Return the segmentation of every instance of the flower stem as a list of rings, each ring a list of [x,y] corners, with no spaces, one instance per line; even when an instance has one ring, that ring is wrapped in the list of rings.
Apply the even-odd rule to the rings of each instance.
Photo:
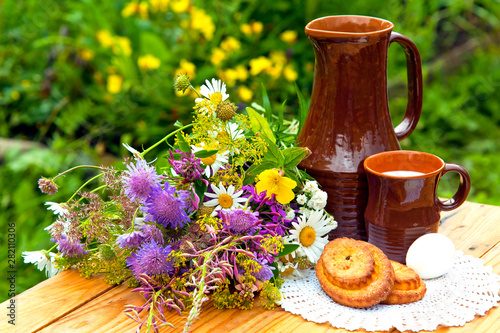
[[[147,149],[140,153],[141,157],[143,157],[150,151],[156,147],[161,143],[165,141],[171,137],[175,134],[185,129],[193,126],[194,125],[193,123],[184,126],[170,133],[159,141]]]
[[[105,175],[102,173],[99,174],[93,177],[86,182],[76,191],[73,194],[66,202],[67,203],[69,203],[75,196],[81,190],[88,184],[99,177]]]
[[[101,167],[92,165],[79,165],[81,166],[76,166],[65,171],[59,174],[53,178],[52,179],[53,181],[62,176],[74,170],[82,168],[86,168],[97,169],[102,171],[103,170]]]
[[[189,87],[190,88],[196,93],[199,98],[203,98],[202,97],[198,91],[190,84]]]

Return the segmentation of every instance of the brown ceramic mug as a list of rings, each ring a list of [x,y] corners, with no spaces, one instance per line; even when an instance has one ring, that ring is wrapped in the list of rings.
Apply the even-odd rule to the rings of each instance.
[[[440,217],[440,211],[448,211],[458,208],[466,199],[470,190],[470,177],[467,171],[459,165],[446,163],[440,158],[431,154],[413,151],[390,151],[373,155],[365,159],[364,166],[368,178],[369,194],[367,207],[364,214],[368,237],[368,242],[378,247],[391,259],[404,264],[408,248],[417,238],[425,234],[438,232]],[[439,180],[446,173],[452,171],[457,172],[460,176],[460,185],[456,193],[451,199],[444,202],[437,197],[436,193]]]

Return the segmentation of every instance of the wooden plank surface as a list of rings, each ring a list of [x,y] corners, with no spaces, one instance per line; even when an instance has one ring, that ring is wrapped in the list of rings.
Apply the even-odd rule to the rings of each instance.
[[[16,303],[17,307],[16,311],[17,317],[15,326],[9,324],[3,318],[0,322],[0,332],[33,332],[52,323],[62,317],[70,313],[79,307],[115,287],[106,283],[99,277],[88,279],[82,278],[76,269],[71,269],[64,271],[24,292],[17,296]],[[3,310],[8,306],[9,299],[0,305]]]
[[[99,278],[88,280],[81,278],[73,269],[59,274],[55,277],[40,284],[19,296],[25,306],[19,308],[19,332],[30,332],[39,330],[45,332],[133,332],[138,325],[123,314],[124,305],[130,304],[139,305],[143,302],[141,296],[122,285],[115,288],[106,284]],[[500,273],[500,207],[470,203],[466,203],[455,211],[443,213],[439,232],[451,238],[457,248],[476,257],[482,257],[486,265],[491,265],[496,273]],[[306,321],[300,316],[294,315],[279,308],[274,311],[267,311],[260,307],[249,310],[219,310],[214,308],[210,302],[203,307],[201,314],[192,327],[192,332],[243,332],[256,333],[279,332],[325,332],[346,333],[351,331],[333,328],[328,324],[318,324]],[[486,316],[479,317],[461,327],[440,328],[434,332],[464,333],[469,332],[500,332],[500,308],[496,307],[490,310]],[[187,315],[179,316],[172,311],[166,316],[176,329],[166,328],[160,332],[182,332]],[[46,309],[51,309],[51,313],[45,318]],[[21,317],[32,319],[29,321],[21,321]],[[393,328],[392,333],[400,332]],[[0,325],[0,333],[4,326]],[[367,332],[362,330],[354,332]]]

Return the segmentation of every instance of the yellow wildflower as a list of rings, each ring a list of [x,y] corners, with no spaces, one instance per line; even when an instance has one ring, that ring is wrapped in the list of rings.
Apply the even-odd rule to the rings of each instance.
[[[168,9],[169,0],[149,0],[151,6],[152,12],[156,12],[155,13],[159,11],[164,12],[166,12]]]
[[[128,3],[127,3],[121,12],[122,17],[129,17],[137,13],[138,11],[138,1],[132,1]]]
[[[248,102],[252,100],[253,94],[252,89],[251,91],[248,87],[241,85],[240,85],[237,90],[238,97],[239,97],[241,101]]]
[[[269,69],[272,65],[271,61],[267,58],[263,56],[259,56],[261,57],[255,58],[250,60],[250,74],[254,76],[259,74],[263,71]]]
[[[293,200],[295,196],[292,190],[298,185],[295,181],[287,177],[283,177],[284,172],[274,169],[269,169],[264,171],[258,175],[258,180],[255,186],[258,194],[266,190],[266,197],[270,198],[272,194],[275,194],[277,201],[282,204],[286,204]]]
[[[157,58],[150,54],[147,54],[147,55],[139,57],[138,62],[139,69],[140,68],[146,70],[151,70],[159,68],[161,63],[160,59]]]
[[[245,34],[245,35],[249,35],[252,34],[252,29],[250,25],[250,24],[245,23],[240,26],[240,28],[241,32]]]
[[[243,82],[244,81],[246,81],[248,77],[248,71],[246,67],[242,65],[237,65],[235,69],[237,74],[237,79]]]
[[[122,88],[123,78],[119,75],[114,74],[108,76],[107,87],[107,91],[112,94],[116,94],[120,92]]]
[[[24,88],[28,88],[30,85],[30,81],[26,79],[25,79],[21,81],[21,86]]]
[[[117,55],[123,54],[127,56],[130,56],[132,52],[131,43],[130,39],[126,38],[128,37],[117,36],[115,38],[115,44],[113,47],[113,52]]]
[[[259,34],[261,33],[263,29],[263,25],[262,22],[252,22],[249,24],[245,23],[240,26],[240,30],[246,35]]]
[[[180,62],[180,68],[176,70],[175,76],[185,74],[191,78],[192,80],[195,76],[195,74],[196,66],[192,63],[185,59],[182,59]]]
[[[263,24],[264,23],[256,21],[258,22],[252,22],[251,25],[252,32],[255,34],[260,34],[262,32],[263,28]]]
[[[141,1],[139,5],[139,11],[138,9],[139,14],[142,19],[148,19],[149,17],[149,11],[148,13],[149,6],[148,2],[144,1]]]
[[[96,37],[100,44],[105,47],[110,47],[114,44],[114,40],[112,36],[109,31],[105,30],[101,30],[96,33]]]
[[[266,73],[267,73],[273,77],[275,79],[279,78],[281,75],[283,67],[283,64],[279,63],[278,64],[274,64],[274,65],[268,68],[267,67]]]
[[[170,5],[171,9],[176,13],[183,13],[188,11],[189,9],[190,4],[190,0],[172,0],[171,4]]]
[[[218,66],[226,59],[226,54],[222,49],[218,48],[214,48],[214,49],[212,52],[211,58],[210,59],[213,65]]]
[[[298,74],[293,68],[290,64],[287,64],[283,70],[283,75],[287,81],[292,82],[298,79]]]
[[[292,44],[296,42],[297,40],[297,32],[293,30],[287,30],[280,34],[280,39],[286,43],[288,44]]]
[[[241,48],[241,44],[239,40],[238,40],[233,37],[229,36],[223,40],[220,45],[221,48],[225,51],[230,52],[235,50],[239,50]]]
[[[200,31],[207,40],[212,40],[215,30],[215,26],[211,17],[202,9],[193,6],[190,11],[191,17],[191,28]]]
[[[83,49],[78,52],[79,57],[85,61],[89,61],[93,59],[94,57],[94,53],[92,50],[88,49]]]
[[[17,91],[13,91],[10,96],[12,99],[12,100],[16,101],[20,99],[20,93]]]
[[[281,51],[271,51],[269,55],[270,60],[274,63],[276,64],[283,65],[287,62],[287,58],[285,52]]]

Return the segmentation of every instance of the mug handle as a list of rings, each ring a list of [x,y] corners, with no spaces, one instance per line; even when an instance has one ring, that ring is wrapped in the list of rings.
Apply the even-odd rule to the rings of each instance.
[[[414,42],[407,37],[397,32],[392,32],[389,39],[389,45],[394,42],[399,43],[403,48],[406,54],[407,66],[408,90],[408,99],[406,111],[403,119],[399,125],[395,128],[396,138],[400,141],[408,137],[414,130],[419,120],[422,108],[423,98],[423,80],[420,55],[417,47]]]
[[[454,196],[450,199],[444,202],[436,198],[439,209],[443,211],[449,211],[457,208],[464,203],[470,191],[470,177],[467,171],[461,166],[454,164],[450,164],[446,163],[441,177],[446,173],[452,171],[459,173],[460,177],[460,185],[457,191]]]

